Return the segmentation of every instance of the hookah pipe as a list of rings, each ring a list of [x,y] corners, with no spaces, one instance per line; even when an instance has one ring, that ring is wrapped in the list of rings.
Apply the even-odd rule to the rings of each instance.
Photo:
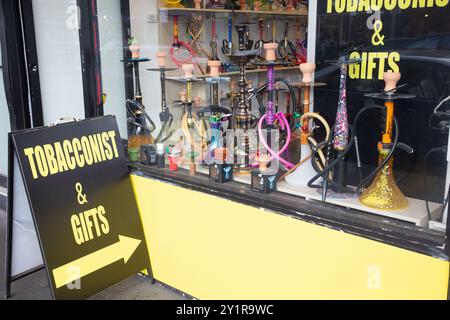
[[[203,19],[199,15],[197,19],[195,16],[191,22],[187,24],[186,29],[187,34],[188,34],[191,39],[189,42],[189,45],[192,49],[193,45],[200,51],[210,60],[211,60],[211,53],[208,52],[201,44],[199,39],[204,31],[205,27],[203,21],[198,31],[196,33],[193,29],[193,25],[197,22],[199,22]],[[200,68],[203,75],[204,75],[203,69]]]
[[[203,69],[194,58],[194,54],[195,55],[193,50],[189,44],[179,40],[179,33],[178,16],[173,16],[173,42],[172,46],[170,50],[170,54],[172,61],[176,64],[179,69],[185,64],[189,64],[193,61],[203,75],[204,73]],[[178,58],[176,53],[180,51],[183,47],[188,53],[188,57],[183,60]]]
[[[291,137],[291,132],[289,124],[283,112],[275,113],[274,110],[274,69],[275,65],[284,65],[284,62],[276,62],[276,54],[275,52],[278,47],[278,43],[268,43],[263,45],[266,52],[266,61],[257,63],[256,64],[261,66],[262,65],[267,67],[267,76],[268,80],[267,85],[268,99],[266,112],[260,119],[258,125],[258,134],[261,143],[270,154],[274,158],[278,160],[288,168],[292,168],[295,165],[281,157],[288,147]],[[286,142],[279,152],[273,151],[263,134],[263,126],[270,138],[271,136],[271,131],[276,130],[275,119],[279,121],[282,130],[286,130],[287,134]]]
[[[212,137],[211,137],[208,149],[204,157],[206,163],[209,164],[208,161],[215,158],[214,157],[215,150],[220,147],[222,135],[222,128],[221,123],[224,121],[229,121],[231,117],[232,111],[227,108],[221,107],[219,101],[219,82],[229,82],[231,78],[220,77],[219,69],[221,64],[221,61],[209,61],[208,64],[210,68],[210,77],[205,80],[211,84],[211,89],[212,105],[200,109],[197,113],[198,117],[203,117],[206,113],[210,113],[209,120],[209,125],[212,132]]]
[[[216,20],[214,16],[212,19],[211,26],[212,30],[211,31],[212,38],[210,42],[211,54],[211,60],[214,61],[219,61],[219,58],[217,50],[218,45],[217,44],[217,37]]]
[[[222,44],[222,50],[223,54],[227,56],[231,56],[232,55],[234,51],[233,44],[233,21],[231,16],[229,17],[228,18],[227,26],[228,34],[228,39],[223,39]]]
[[[167,105],[166,96],[166,85],[165,87],[166,79],[166,72],[176,70],[176,68],[167,68],[166,60],[167,52],[162,51],[156,53],[157,58],[158,62],[158,68],[152,68],[146,70],[153,71],[160,71],[161,91],[161,111],[159,115],[160,121],[162,125],[160,131],[155,139],[155,143],[161,143],[166,141],[173,135],[173,131],[174,130],[170,131],[173,121],[173,115],[171,114]]]
[[[178,16],[174,16],[173,19],[173,42],[172,46],[170,50],[170,55],[173,62],[179,67],[180,67],[184,64],[190,63],[192,61],[193,53],[192,48],[187,44],[179,40],[179,35]],[[176,56],[176,51],[181,50],[179,49],[183,48],[189,52],[189,57],[184,60],[179,60]]]
[[[303,90],[303,115],[300,120],[301,126],[300,130],[301,158],[300,162],[279,179],[285,178],[287,183],[296,186],[302,187],[307,185],[307,183],[316,173],[312,163],[319,161],[316,157],[312,158],[312,161],[308,161],[312,156],[312,150],[316,150],[318,152],[323,154],[324,143],[319,144],[312,138],[312,134],[314,127],[311,130],[309,124],[309,119],[313,118],[321,122],[327,133],[325,141],[329,139],[329,135],[330,129],[325,119],[316,113],[309,112],[311,101],[310,97],[311,87],[321,85],[321,83],[315,83],[312,76],[316,66],[312,63],[300,64],[299,68],[303,75],[302,81],[300,85]],[[321,155],[318,159],[324,159]],[[319,163],[320,167],[324,165]]]
[[[360,200],[363,204],[372,207],[383,209],[400,209],[407,206],[407,201],[397,186],[392,173],[392,158],[395,151],[398,148],[411,154],[415,151],[412,148],[402,143],[398,142],[399,132],[399,128],[398,121],[394,113],[394,100],[399,99],[406,99],[413,98],[413,95],[399,94],[394,93],[400,88],[406,86],[406,84],[395,87],[400,77],[400,73],[385,72],[384,76],[386,83],[384,93],[366,94],[365,97],[385,99],[385,106],[372,105],[366,106],[358,112],[354,120],[353,130],[350,131],[350,141],[347,147],[329,164],[321,170],[318,168],[319,173],[311,179],[307,186],[314,188],[319,188],[322,186],[312,185],[314,181],[321,177],[326,180],[328,185],[333,186],[343,192],[359,194],[367,184],[375,177],[370,187],[363,192],[364,198],[361,194]],[[343,160],[350,150],[355,146],[358,167],[360,170],[361,166],[357,134],[357,126],[359,122],[359,118],[366,112],[377,108],[386,114],[385,128],[382,135],[382,142],[379,143],[379,165],[354,188],[347,187],[343,185],[339,185],[329,178],[328,174],[339,162]],[[397,199],[398,203],[395,206],[392,200]],[[386,189],[379,190],[380,186]],[[386,194],[391,194],[390,199]],[[331,139],[327,143],[332,144]],[[375,195],[383,195],[379,198]],[[376,202],[373,198],[377,198]]]
[[[132,40],[129,48],[131,52],[131,59],[123,60],[121,62],[127,63],[131,63],[134,71],[134,77],[135,91],[134,100],[128,99],[127,98],[126,103],[127,113],[129,117],[127,121],[128,123],[136,125],[148,131],[152,141],[151,133],[156,129],[156,125],[147,113],[142,103],[142,95],[139,72],[139,63],[144,62],[150,61],[150,59],[140,57],[140,47]],[[145,118],[150,122],[150,126],[145,125]],[[140,117],[144,114],[144,118]]]
[[[406,99],[415,97],[411,95],[405,95],[395,94],[397,84],[401,77],[401,73],[385,72],[383,77],[385,81],[386,85],[384,90],[385,92],[381,94],[367,94],[366,97],[385,99],[385,117],[386,115],[385,127],[382,136],[382,140],[378,145],[380,169],[369,187],[363,191],[359,199],[361,203],[367,206],[384,209],[392,209],[394,210],[406,208],[408,205],[408,201],[398,187],[393,176],[393,153],[395,149],[392,138],[394,120],[394,101],[397,99]],[[411,154],[413,151],[411,147],[402,144],[402,149]],[[397,123],[396,134],[398,138],[398,125]]]
[[[228,57],[229,57],[234,54],[233,37],[233,21],[232,16],[228,17],[227,27],[228,33],[228,37],[227,39],[223,39],[222,44],[221,50],[224,55]],[[227,61],[224,65],[225,71],[229,71],[231,67],[231,64]]]
[[[186,64],[181,67],[184,73],[184,79],[186,83],[186,100],[181,103],[186,106],[186,111],[182,118],[182,129],[185,136],[190,145],[190,175],[194,175],[196,171],[195,159],[195,155],[194,150],[204,150],[206,147],[204,140],[203,140],[202,144],[197,143],[194,138],[195,122],[198,118],[192,111],[193,102],[191,96],[192,86],[192,82],[196,80],[193,79],[193,73],[195,66],[192,64]],[[203,135],[202,129],[200,129],[202,137]]]
[[[282,41],[281,40],[280,45],[278,48],[278,52],[281,58],[289,62],[296,60],[296,48],[294,44],[290,41],[288,39],[289,22],[287,19],[285,23],[284,37]]]
[[[260,54],[260,51],[253,49],[253,42],[249,38],[249,29],[248,25],[237,25],[236,29],[239,38],[238,45],[238,51],[234,52],[229,58],[239,66],[239,72],[238,91],[236,107],[233,109],[232,128],[243,130],[244,134],[243,140],[238,143],[238,148],[243,147],[244,149],[244,167],[248,167],[250,162],[250,156],[248,131],[251,125],[251,115],[249,111],[249,106],[247,98],[248,90],[246,76],[246,69],[248,62]],[[234,156],[238,156],[236,152]]]
[[[438,126],[432,125],[432,121],[434,117],[441,118],[448,118],[449,114],[448,110],[440,111],[439,110],[446,102],[450,101],[450,95],[445,98],[440,99],[440,101],[434,109],[429,119],[428,124],[430,129],[439,131],[442,134],[446,134],[449,127],[449,123],[448,119],[441,120],[438,124]],[[423,175],[425,194],[425,201],[428,217],[430,221],[435,220],[441,220],[444,214],[447,205],[449,201],[450,193],[450,189],[445,197],[442,205],[436,209],[432,213],[429,205],[429,192],[427,178],[427,174],[424,173]],[[424,157],[423,163],[426,173],[429,159],[432,154],[439,153],[443,156],[446,157],[448,150],[447,144],[442,146],[433,148],[428,151],[427,152]],[[437,216],[433,213],[437,213]]]
[[[350,60],[345,58],[338,61],[340,69],[340,83],[338,105],[335,123],[332,129],[333,134],[327,144],[328,151],[327,162],[331,156],[333,160],[338,158],[342,160],[331,166],[330,165],[331,170],[326,170],[325,174],[327,177],[323,180],[322,191],[322,201],[325,201],[328,193],[328,189],[329,177],[332,177],[331,189],[336,193],[343,193],[342,188],[336,186],[347,186],[347,164],[344,160],[346,156],[341,156],[342,152],[348,148],[349,142],[349,131],[352,130],[348,123],[347,110],[346,87],[346,83],[349,65],[361,62],[361,59],[354,59]],[[312,183],[317,179],[313,179],[308,182],[308,187],[318,187]],[[318,167],[313,165],[318,172],[320,172]],[[324,174],[320,177],[324,178]]]
[[[307,51],[306,47],[307,43],[306,41],[306,37],[305,35],[305,39],[301,40],[301,28],[302,26],[306,28],[307,27],[301,24],[297,24],[297,31],[296,29],[297,34],[297,38],[295,44],[295,50],[296,64],[305,63],[307,60]]]
[[[259,35],[260,39],[256,42],[254,48],[261,51],[262,53],[262,49],[266,41],[264,41],[264,21],[261,17],[259,20],[258,18],[258,27]]]

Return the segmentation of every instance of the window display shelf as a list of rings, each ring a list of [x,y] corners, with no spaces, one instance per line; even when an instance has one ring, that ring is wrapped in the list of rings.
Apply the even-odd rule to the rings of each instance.
[[[345,208],[368,212],[379,215],[411,223],[421,227],[428,227],[428,217],[427,217],[425,201],[418,199],[407,197],[409,205],[408,208],[401,210],[381,210],[364,206],[359,202],[358,197],[353,197],[345,199],[339,199],[328,197],[326,201],[327,203],[341,206]],[[315,189],[304,187],[303,188],[291,186],[284,181],[278,182],[277,188],[279,192],[285,193],[305,198],[307,200],[312,200],[321,201],[321,194]],[[250,185],[250,176],[246,175],[235,175],[234,181]],[[430,209],[433,210],[439,207],[441,205],[433,202],[429,202]]]
[[[408,208],[401,210],[382,210],[368,207],[361,204],[356,196],[355,197],[344,199],[339,199],[328,197],[326,203],[336,205],[348,209],[363,211],[413,224],[419,227],[428,227],[428,222],[429,220],[426,212],[425,201],[418,199],[407,197],[409,205]],[[278,183],[277,188],[279,192],[304,198],[306,200],[312,200],[321,202],[321,194],[315,189],[306,187],[302,188],[289,186],[284,180]],[[251,185],[251,178],[250,174],[244,173],[235,173],[233,180],[236,182],[247,185]],[[196,170],[198,174],[208,175],[208,168],[201,166],[197,166]],[[439,207],[441,205],[433,202],[429,202],[430,209],[433,210]],[[188,165],[179,165],[180,169],[190,170]]]
[[[291,11],[264,11],[242,10],[234,10],[236,11],[225,9],[206,9],[184,8],[165,8],[163,7],[159,9],[161,15],[173,16],[177,16],[190,15],[194,13],[201,13],[210,15],[214,15],[216,17],[227,17],[230,15],[243,16],[241,15],[250,16],[257,16],[255,17],[264,16],[292,17],[296,18],[305,17],[309,16],[307,12]]]

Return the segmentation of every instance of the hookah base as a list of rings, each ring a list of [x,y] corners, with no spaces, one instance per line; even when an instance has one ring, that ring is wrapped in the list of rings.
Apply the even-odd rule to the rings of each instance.
[[[219,183],[225,183],[229,182],[233,180],[233,165],[231,164],[218,164],[212,163],[214,164],[209,165],[209,177],[210,181],[213,181]]]
[[[251,173],[252,178],[251,179],[251,190],[255,192],[267,194],[277,191],[277,180],[278,174],[275,170],[272,172],[262,172],[259,170],[253,170]]]

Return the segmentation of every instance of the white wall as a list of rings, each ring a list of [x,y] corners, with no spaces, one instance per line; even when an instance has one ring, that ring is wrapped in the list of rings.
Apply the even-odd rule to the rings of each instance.
[[[73,116],[77,118],[84,118],[84,107],[79,36],[79,26],[78,11],[75,0],[32,0],[34,17],[40,77],[43,111],[44,125],[48,125],[65,116]]]

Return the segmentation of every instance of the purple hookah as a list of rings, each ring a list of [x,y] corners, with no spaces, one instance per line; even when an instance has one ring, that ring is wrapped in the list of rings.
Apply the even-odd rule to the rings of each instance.
[[[346,149],[348,145],[349,135],[348,117],[347,113],[346,86],[347,71],[348,67],[347,64],[340,64],[340,80],[339,99],[334,130],[333,149],[338,151],[342,151]]]
[[[347,100],[346,83],[348,67],[348,64],[345,62],[340,64],[340,80],[339,97],[336,118],[334,129],[334,136],[332,146],[331,155],[333,159],[338,158],[341,153],[348,147],[349,141],[349,129],[347,107]],[[344,158],[333,167],[332,174],[334,183],[343,186],[347,186],[347,164]],[[335,193],[340,194],[345,193],[341,189],[331,186],[331,188]]]
[[[274,68],[275,64],[269,62],[266,64],[267,68],[267,76],[268,80],[267,85],[268,98],[266,112],[261,118],[258,125],[258,134],[260,139],[260,143],[265,147],[272,157],[283,163],[286,167],[291,168],[295,165],[282,158],[282,154],[287,150],[291,137],[291,133],[287,119],[285,117],[283,112],[275,113],[274,110]],[[277,152],[273,151],[271,147],[271,130],[278,129],[275,125],[275,120],[278,120],[282,130],[287,130],[287,137],[285,145]],[[263,121],[266,125],[265,128],[267,131],[267,135],[269,139],[266,140],[264,136],[262,131],[263,127]]]
[[[273,94],[274,84],[274,66],[269,64],[268,67],[267,73],[268,81],[268,100],[266,114],[266,123],[269,128],[273,128],[274,126],[275,119],[274,108],[274,98]]]

